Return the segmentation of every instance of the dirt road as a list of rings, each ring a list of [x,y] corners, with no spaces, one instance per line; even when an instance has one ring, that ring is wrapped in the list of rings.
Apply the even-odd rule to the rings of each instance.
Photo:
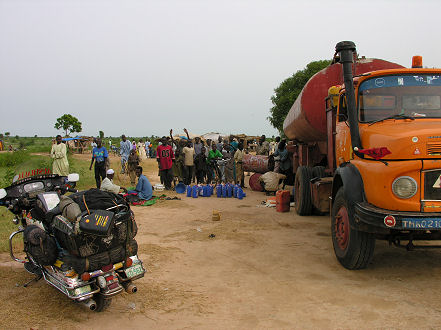
[[[378,241],[373,262],[366,271],[348,271],[339,265],[333,254],[328,217],[299,217],[293,211],[281,214],[259,205],[266,197],[261,193],[247,191],[248,195],[244,200],[208,198],[191,199],[181,195],[182,200],[161,201],[151,207],[134,207],[139,229],[137,238],[140,248],[140,256],[148,268],[146,276],[138,282],[139,292],[133,295],[123,294],[114,299],[110,308],[102,313],[87,312],[41,281],[26,289],[19,286],[31,278],[18,264],[7,263],[7,255],[0,256],[0,296],[2,307],[0,311],[0,328],[77,328],[108,329],[143,328],[176,329],[275,328],[279,329],[308,328],[438,328],[441,320],[441,310],[438,291],[441,287],[441,252],[436,250],[407,252]],[[215,223],[211,218],[213,209],[222,211],[221,221]]]

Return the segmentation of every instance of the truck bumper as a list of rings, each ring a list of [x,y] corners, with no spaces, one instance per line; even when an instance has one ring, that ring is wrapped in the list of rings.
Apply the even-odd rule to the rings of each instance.
[[[355,205],[355,222],[358,230],[380,234],[390,234],[397,231],[425,232],[428,231],[441,231],[441,213],[413,212],[402,212],[378,208],[366,202],[362,202]]]

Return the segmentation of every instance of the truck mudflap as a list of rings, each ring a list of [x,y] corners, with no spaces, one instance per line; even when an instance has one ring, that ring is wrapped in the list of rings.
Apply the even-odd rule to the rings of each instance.
[[[413,231],[411,232],[441,231],[441,213],[413,212],[402,212],[378,208],[366,202],[355,203],[354,211],[355,223],[357,227],[356,229],[367,232],[379,234],[389,234],[395,231]]]

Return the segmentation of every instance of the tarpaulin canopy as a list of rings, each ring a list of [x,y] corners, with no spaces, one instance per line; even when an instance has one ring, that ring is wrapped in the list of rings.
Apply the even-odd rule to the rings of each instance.
[[[80,136],[75,136],[77,137],[67,138],[63,138],[62,141],[70,141],[75,140],[88,139],[88,137]]]

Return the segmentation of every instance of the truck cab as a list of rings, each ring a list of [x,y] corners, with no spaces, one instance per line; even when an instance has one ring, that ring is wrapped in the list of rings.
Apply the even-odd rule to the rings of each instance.
[[[422,69],[422,58],[418,56],[413,58],[411,69],[389,63],[370,61],[375,64],[374,70],[366,70],[365,64],[357,58],[355,44],[349,40],[337,43],[334,64],[310,79],[292,107],[284,123],[285,134],[292,140],[294,158],[296,211],[301,215],[308,215],[313,211],[330,212],[333,249],[338,260],[346,269],[363,269],[372,261],[376,239],[388,240],[390,244],[408,249],[441,247],[441,244],[427,241],[441,240],[441,69]],[[309,104],[317,100],[309,90],[324,90],[329,90],[323,106]],[[306,134],[301,128],[306,123],[311,124]],[[342,77],[342,81],[336,85],[337,77]],[[330,75],[334,71],[339,74]]]
[[[441,101],[441,69],[425,69],[419,67],[405,69],[379,70],[346,80],[340,92],[335,127],[335,149],[336,170],[333,177],[332,192],[331,223],[334,250],[338,260],[348,269],[365,268],[372,258],[375,243],[375,239],[384,239],[397,246],[413,249],[423,247],[413,243],[417,240],[431,241],[441,239]],[[437,247],[431,243],[429,247]]]

